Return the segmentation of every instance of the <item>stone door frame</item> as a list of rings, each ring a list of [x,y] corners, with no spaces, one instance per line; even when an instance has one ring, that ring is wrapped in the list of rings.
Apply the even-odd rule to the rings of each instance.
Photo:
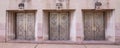
[[[6,13],[7,11],[6,22],[6,41],[9,42],[33,42],[37,39],[36,34],[36,30],[35,33],[35,37],[34,35],[35,39],[33,40],[28,41],[30,40],[16,40],[15,38],[16,34],[15,36],[15,31],[11,31],[14,30],[16,29],[11,29],[9,28],[14,28],[16,26],[10,26],[10,24],[11,24],[9,20],[8,21],[9,16],[13,17],[17,15],[14,14],[19,13],[34,13],[35,19],[35,30],[36,28],[36,15],[35,14],[37,10],[7,10]]]
[[[70,24],[69,25],[71,30],[71,23],[73,22],[71,22],[73,15],[73,11],[75,10],[42,10],[44,11],[43,15],[44,13],[43,22],[44,22],[43,25],[44,23],[43,28],[44,26],[43,30],[44,28],[43,33],[43,42],[49,42],[50,41],[50,43],[58,42],[60,41],[51,41],[49,39],[49,35],[48,30],[49,32],[48,28],[49,30],[48,25],[48,20],[47,22],[50,11],[51,12],[68,12],[69,14],[70,22],[69,20]],[[73,38],[74,34],[73,36],[70,29],[69,32],[70,36],[69,34],[70,38],[68,41],[63,41],[65,40],[59,42],[71,42],[75,39]],[[45,19],[46,19],[46,20],[45,21]],[[46,32],[46,30],[47,30],[47,31]]]
[[[86,43],[111,43],[115,42],[115,37],[114,32],[115,34],[114,30],[115,31],[112,26],[115,26],[113,25],[115,24],[110,22],[114,21],[113,18],[113,9],[107,9],[101,10],[87,9],[83,9],[82,11],[83,13],[87,11],[91,11],[104,12],[105,14],[105,40],[103,41],[88,41],[84,40],[84,36],[83,34],[83,38],[81,42]],[[83,29],[84,31],[84,26]],[[83,14],[83,16],[84,16],[84,15]],[[84,25],[84,24],[83,23],[83,25]],[[110,27],[111,27],[111,28],[110,29]],[[83,31],[83,33],[84,33],[84,32]],[[112,33],[114,34],[111,34]]]

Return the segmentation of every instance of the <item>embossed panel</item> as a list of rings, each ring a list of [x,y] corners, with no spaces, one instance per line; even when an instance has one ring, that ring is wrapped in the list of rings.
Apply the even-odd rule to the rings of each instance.
[[[34,39],[35,27],[35,18],[34,13],[17,13],[16,20],[16,28],[17,28],[16,32],[16,36],[18,40],[33,40]]]
[[[60,40],[69,40],[69,20],[68,13],[62,13],[59,15],[60,21]]]
[[[85,12],[84,17],[84,30],[85,40],[93,40],[94,38],[94,34],[93,29],[95,28],[91,28],[94,26],[93,18],[94,14],[93,16],[92,12]]]
[[[49,22],[50,20],[50,40],[69,40],[69,20],[68,13],[50,13],[50,17],[49,15],[50,19]]]
[[[34,40],[35,38],[34,39],[35,33],[35,18],[34,13],[26,13],[26,40]]]
[[[58,18],[58,14],[56,13],[50,13],[49,20],[50,18],[49,22],[50,20],[49,25],[50,23],[49,29],[50,27],[50,40],[59,40],[59,29],[58,25],[59,27],[58,21],[59,23]]]
[[[25,26],[26,20],[25,22],[26,18],[25,20],[26,16],[25,18],[25,13],[17,13],[16,21],[17,19],[16,24],[17,31],[16,29],[17,35],[17,39],[24,40],[25,38],[25,36],[26,32],[25,34],[26,26],[25,28],[26,24]]]
[[[103,12],[94,12],[90,11],[92,12],[85,12],[84,15],[84,28],[85,40],[104,40],[105,38],[105,32],[104,23],[104,19]]]
[[[105,38],[105,34],[104,21],[103,13],[101,12],[96,12],[94,15],[94,24],[96,29],[95,32],[95,40],[104,40]]]

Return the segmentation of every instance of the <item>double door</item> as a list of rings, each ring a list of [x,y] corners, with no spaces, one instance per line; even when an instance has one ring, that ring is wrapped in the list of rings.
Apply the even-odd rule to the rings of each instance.
[[[85,12],[84,15],[84,30],[85,40],[104,40],[105,38],[105,23],[104,16],[103,12],[94,12],[90,11],[92,12]]]
[[[49,39],[52,40],[69,40],[69,17],[68,13],[56,13],[52,12],[54,13],[50,13],[49,20]]]
[[[16,16],[16,39],[21,40],[34,40],[35,36],[35,18],[34,13],[17,13]]]

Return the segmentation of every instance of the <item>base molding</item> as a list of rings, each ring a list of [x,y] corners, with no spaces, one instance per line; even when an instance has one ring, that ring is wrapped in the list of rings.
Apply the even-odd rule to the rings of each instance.
[[[0,42],[6,42],[6,38],[4,36],[0,36]]]
[[[116,44],[120,44],[120,36],[115,36],[115,42]]]

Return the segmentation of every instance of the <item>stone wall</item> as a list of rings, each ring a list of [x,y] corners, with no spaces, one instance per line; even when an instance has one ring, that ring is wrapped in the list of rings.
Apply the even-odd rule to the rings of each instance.
[[[83,19],[82,9],[94,9],[94,4],[95,0],[69,0],[69,9],[75,9],[74,13],[72,13],[72,19],[71,23],[72,21],[71,25],[72,23],[71,28],[71,38],[72,38],[71,40],[73,41],[82,42],[84,38],[83,25],[83,21],[82,17]],[[55,6],[55,0],[30,0],[32,1],[28,3],[30,4],[26,4],[29,6],[25,7],[25,9],[35,9],[37,10],[36,15],[36,20],[35,33],[36,41],[41,41],[45,39],[43,38],[47,36],[43,34],[45,33],[43,32],[46,32],[44,26],[44,14],[43,9],[53,9],[57,8]],[[108,31],[109,32],[111,32],[106,35],[110,36],[112,37],[109,40],[113,42],[120,42],[120,20],[119,22],[120,18],[119,20],[120,16],[119,17],[120,13],[120,5],[119,7],[120,1],[118,0],[99,0],[103,3],[101,8],[104,9],[116,9],[113,12],[112,17],[110,19],[112,20],[109,20],[110,24],[108,25],[110,25]],[[0,21],[0,40],[1,42],[5,41],[6,37],[6,32],[7,34],[6,27],[6,10],[11,10],[11,9],[15,10],[18,9],[18,5],[20,2],[20,0],[19,1],[17,0],[0,0],[0,16],[1,14]]]

